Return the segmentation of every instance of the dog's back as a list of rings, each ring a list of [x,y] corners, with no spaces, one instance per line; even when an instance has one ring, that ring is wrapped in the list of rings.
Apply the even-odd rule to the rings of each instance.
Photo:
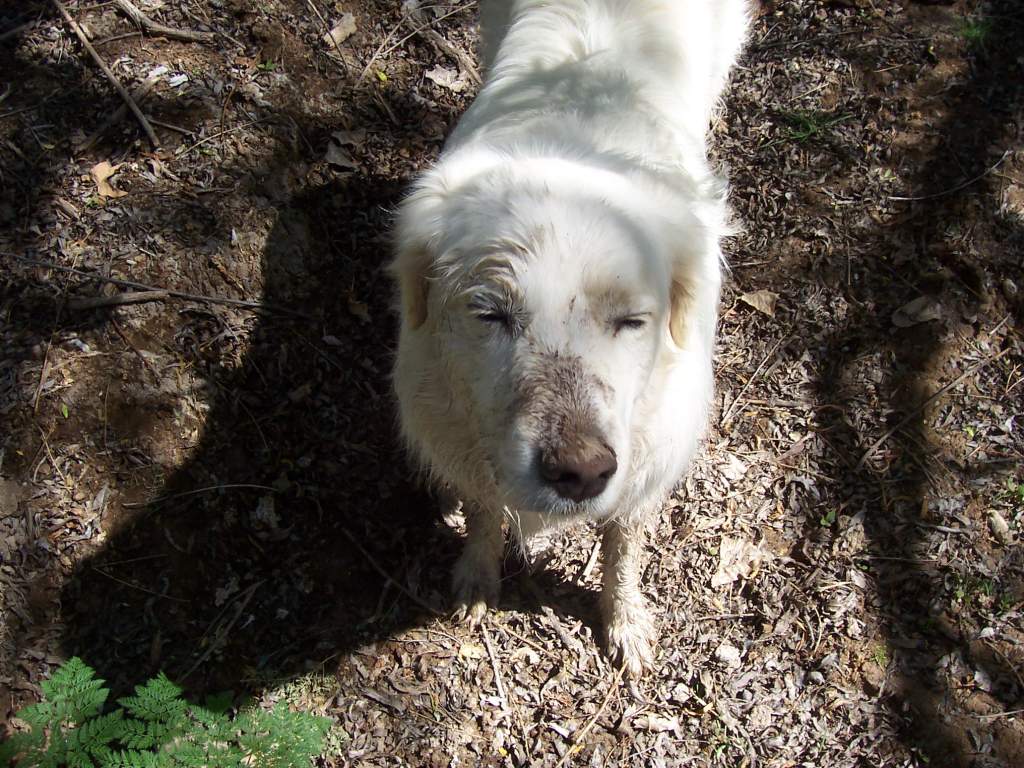
[[[481,4],[483,44],[482,55],[487,73],[486,89],[502,90],[517,80],[517,93],[521,93],[521,80],[534,78],[547,97],[546,109],[558,108],[551,100],[553,78],[563,77],[573,85],[565,91],[576,107],[588,94],[588,73],[595,73],[602,90],[592,95],[614,101],[614,95],[606,93],[609,70],[622,73],[621,86],[635,97],[651,102],[666,120],[696,136],[703,134],[739,49],[748,20],[746,0],[483,0]],[[503,46],[515,54],[498,56]],[[521,99],[515,107],[528,106]]]

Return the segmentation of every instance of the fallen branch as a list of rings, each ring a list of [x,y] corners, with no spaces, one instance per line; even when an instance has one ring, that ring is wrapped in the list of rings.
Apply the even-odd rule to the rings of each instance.
[[[619,689],[619,684],[622,677],[624,668],[620,667],[609,685],[607,693],[597,710],[579,730],[574,734],[570,745],[563,756],[556,765],[556,768],[560,768],[568,762],[578,753],[582,750],[582,741],[596,723],[607,707],[613,694]]]
[[[998,161],[978,175],[963,182],[951,188],[938,192],[930,194],[918,196],[889,196],[887,199],[891,201],[901,201],[905,202],[922,201],[933,199],[956,193],[975,183],[996,170],[1003,162],[1009,154],[1011,150],[1007,149],[1001,156]]]
[[[56,270],[100,282],[141,291],[163,291],[168,298],[177,298],[182,300],[239,307],[261,312],[278,313],[309,320],[310,316],[292,309],[258,302],[215,296],[187,293],[132,281],[106,277],[74,268],[68,267],[50,262],[14,257],[25,265]]]
[[[473,7],[477,3],[469,2],[455,8],[433,20],[419,26],[393,44],[387,45],[392,35],[396,33],[402,22],[384,38],[385,39],[372,55],[362,71],[356,81],[357,86],[363,80],[377,60],[387,55],[424,30],[449,17]]]
[[[0,33],[0,43],[10,38],[14,37],[39,25],[42,22],[39,20],[25,23]]]
[[[83,153],[89,150],[102,136],[106,131],[119,122],[127,115],[129,105],[123,104],[109,116],[99,128],[95,131],[80,145],[75,148],[77,152]],[[131,96],[138,104],[154,87],[159,78],[149,77],[133,89]]]
[[[417,26],[423,22],[425,14],[417,13],[407,17],[408,26],[412,28],[413,34],[419,34],[430,42],[438,49],[456,62],[476,85],[482,85],[482,79],[471,56],[461,50],[442,36],[428,24]]]
[[[211,41],[215,37],[214,33],[173,28],[152,20],[128,0],[113,0],[115,6],[128,16],[138,25],[148,31],[168,38],[194,42],[204,42]]]
[[[153,505],[180,498],[192,496],[215,491],[219,492],[224,490],[243,489],[247,489],[271,491],[276,491],[274,487],[258,484],[239,483],[235,484],[227,484],[215,485],[172,494],[141,502],[128,502],[122,503],[122,507],[127,508],[135,508]]]
[[[102,296],[70,299],[67,304],[69,309],[78,311],[95,309],[105,307],[118,306],[164,300],[169,296],[166,290],[154,290],[152,291],[133,291],[121,293],[110,296]]]
[[[341,532],[351,542],[367,561],[386,581],[390,583],[415,603],[433,615],[438,616],[445,615],[435,607],[418,596],[397,579],[386,571],[379,563],[360,543],[346,528],[340,527]]]
[[[155,149],[160,148],[160,142],[149,122],[134,100],[113,72],[91,44],[81,27],[69,13],[60,0],[51,0],[85,48],[135,116]]]

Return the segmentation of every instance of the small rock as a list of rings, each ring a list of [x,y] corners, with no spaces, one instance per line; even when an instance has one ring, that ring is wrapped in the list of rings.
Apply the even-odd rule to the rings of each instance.
[[[1008,524],[1001,514],[995,510],[989,511],[989,525],[993,535],[1002,545],[1009,545],[1013,539]]]
[[[331,30],[323,35],[323,41],[329,45],[335,46],[339,45],[350,37],[355,32],[357,28],[354,16],[350,13],[345,13],[341,18],[331,29]]]
[[[715,650],[715,658],[730,667],[739,665],[741,654],[740,650],[728,643],[724,643]]]

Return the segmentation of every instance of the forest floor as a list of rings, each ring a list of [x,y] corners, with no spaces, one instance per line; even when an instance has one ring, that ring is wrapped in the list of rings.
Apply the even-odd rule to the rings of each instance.
[[[572,530],[530,569],[509,561],[501,606],[477,632],[445,618],[448,571],[459,550],[459,521],[416,485],[397,442],[388,376],[395,334],[386,265],[391,212],[413,175],[431,161],[475,90],[476,6],[362,0],[134,0],[147,15],[170,26],[215,33],[195,42],[140,33],[112,1],[66,0],[68,10],[153,124],[155,148],[50,1],[26,0],[0,9],[0,729],[66,657],[78,654],[119,692],[163,669],[195,696],[226,690],[332,717],[323,766],[1024,766],[1024,294],[1024,10],[1017,1],[763,1],[713,138],[742,233],[726,242],[730,269],[722,302],[716,413],[701,457],[653,525],[645,583],[661,627],[655,672],[626,686],[599,653],[595,531]],[[143,303],[89,307],[131,289],[119,279],[169,291]]]

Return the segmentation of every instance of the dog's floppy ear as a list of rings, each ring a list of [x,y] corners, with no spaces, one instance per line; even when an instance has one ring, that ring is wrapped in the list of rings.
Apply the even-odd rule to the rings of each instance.
[[[675,345],[681,349],[687,347],[687,324],[693,309],[693,293],[684,276],[679,274],[672,275],[670,287],[669,332]]]
[[[392,271],[398,282],[403,320],[412,331],[421,327],[427,319],[428,309],[429,278],[430,256],[425,246],[411,245],[401,249],[392,266]]]
[[[703,229],[690,231],[677,249],[671,267],[669,297],[668,330],[672,344],[679,349],[689,349],[697,345],[711,347],[714,343],[718,301],[721,282],[721,254],[716,233]]]
[[[425,181],[402,203],[395,229],[396,256],[389,269],[398,284],[402,317],[410,330],[415,330],[426,322],[428,315],[430,282],[436,258],[436,251],[441,235],[441,216],[440,212],[442,197],[440,191]]]
[[[667,226],[667,240],[669,244],[670,274],[668,330],[671,342],[677,349],[687,349],[697,345],[711,349],[714,342],[723,265],[720,238],[734,233],[728,219],[724,183],[713,177],[706,181],[707,188],[694,195],[698,201],[672,216]]]

